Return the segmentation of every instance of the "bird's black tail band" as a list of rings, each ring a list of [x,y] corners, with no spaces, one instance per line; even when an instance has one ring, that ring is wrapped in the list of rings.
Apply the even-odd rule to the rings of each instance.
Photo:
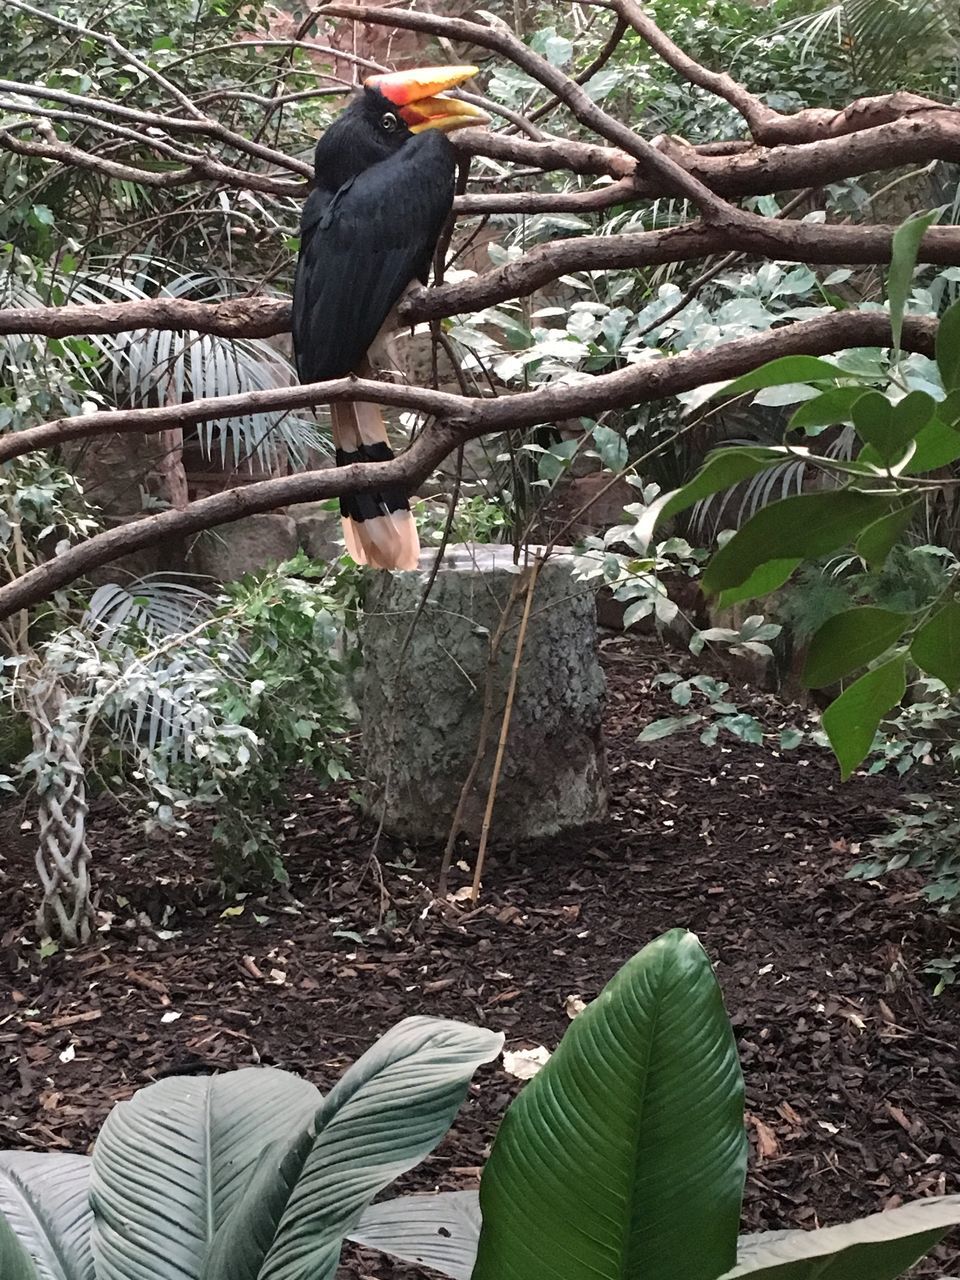
[[[347,550],[358,563],[384,569],[416,570],[419,562],[419,542],[416,527],[406,495],[398,488],[389,487],[345,496],[339,501]],[[362,401],[330,405],[337,465],[386,461],[395,457],[388,443],[383,417],[377,406]]]

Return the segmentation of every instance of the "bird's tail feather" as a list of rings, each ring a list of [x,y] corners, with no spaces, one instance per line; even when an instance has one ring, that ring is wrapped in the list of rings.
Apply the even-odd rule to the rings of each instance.
[[[405,495],[394,487],[341,497],[340,506],[345,542],[349,553],[356,562],[377,568],[412,570],[418,568],[420,548],[416,526]],[[394,455],[388,444],[384,419],[377,405],[363,402],[345,402],[330,405],[337,466],[360,462],[377,462],[392,459]]]

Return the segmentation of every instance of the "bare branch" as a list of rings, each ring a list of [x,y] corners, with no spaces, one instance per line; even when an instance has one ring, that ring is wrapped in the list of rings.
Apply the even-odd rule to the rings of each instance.
[[[372,393],[382,401],[388,392],[392,403],[423,409],[445,401],[453,415],[424,430],[409,449],[393,461],[314,471],[255,483],[194,502],[182,511],[165,511],[98,534],[0,588],[0,620],[39,602],[87,572],[120,556],[171,537],[179,537],[280,507],[394,485],[410,493],[460,444],[478,435],[580,416],[595,417],[606,409],[623,408],[680,394],[702,385],[734,378],[776,357],[801,353],[821,355],[852,346],[889,344],[891,337],[888,317],[878,313],[845,312],[797,323],[701,352],[630,366],[613,373],[545,387],[529,393],[479,400],[375,383]],[[908,317],[904,323],[902,347],[932,355],[938,322]],[[311,396],[371,399],[370,383],[346,379],[309,388]],[[180,413],[194,408],[190,404],[135,412],[152,415],[153,430],[182,420]],[[291,407],[285,396],[307,389],[292,388],[272,393],[274,407]],[[246,397],[229,397],[202,412],[214,417],[226,404]]]
[[[43,101],[58,102],[87,113],[97,113],[158,129],[163,133],[173,132],[211,137],[256,158],[309,178],[314,174],[310,164],[237,134],[212,118],[190,119],[153,113],[89,95],[81,95],[43,85],[0,79],[0,91]]]
[[[411,325],[480,309],[511,298],[526,296],[565,273],[655,266],[736,251],[783,260],[829,265],[886,264],[890,259],[893,228],[884,226],[827,226],[751,217],[745,227],[727,231],[692,222],[668,230],[606,236],[584,236],[540,245],[515,262],[459,282],[409,292],[397,308],[402,323]],[[99,333],[117,333],[141,328],[186,329],[228,337],[265,337],[290,330],[290,302],[280,299],[255,296],[212,303],[163,298],[122,303],[0,310],[0,334],[35,334],[54,337]],[[960,266],[960,227],[932,227],[924,234],[917,261]]]
[[[324,7],[325,16],[346,18],[357,21],[421,31],[489,48],[502,54],[543,84],[570,109],[579,121],[639,161],[645,175],[656,176],[671,193],[684,196],[699,207],[705,220],[719,226],[737,225],[745,215],[726,203],[673,160],[598,106],[575,81],[525,45],[504,24],[486,27],[463,19],[449,18],[407,10],[359,5],[329,4]]]

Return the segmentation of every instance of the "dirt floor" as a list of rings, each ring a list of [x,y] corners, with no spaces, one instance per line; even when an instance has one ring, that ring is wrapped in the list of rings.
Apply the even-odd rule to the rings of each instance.
[[[960,931],[924,907],[908,875],[870,884],[844,879],[859,843],[885,829],[884,813],[897,804],[901,784],[886,778],[860,778],[841,786],[831,757],[805,749],[783,758],[733,740],[709,750],[693,734],[637,745],[640,727],[671,710],[663,691],[649,687],[660,657],[632,640],[605,640],[612,812],[604,826],[532,848],[497,850],[488,867],[481,908],[431,905],[439,855],[385,842],[379,851],[388,910],[377,928],[381,899],[369,862],[371,836],[343,792],[294,791],[289,801],[291,891],[229,903],[217,897],[203,852],[145,840],[104,811],[93,822],[103,931],[95,947],[40,960],[28,921],[35,896],[32,831],[21,831],[24,811],[7,811],[0,852],[0,1148],[86,1150],[112,1103],[162,1074],[264,1063],[306,1074],[324,1089],[387,1027],[406,1014],[429,1011],[503,1029],[510,1047],[555,1046],[565,1027],[568,996],[593,997],[619,965],[651,937],[676,924],[695,929],[715,962],[738,1037],[746,1079],[752,1156],[744,1215],[748,1230],[825,1225],[933,1193],[960,1192],[960,986],[934,998],[923,964],[960,947]],[[474,1185],[499,1119],[519,1085],[497,1065],[481,1071],[452,1133],[403,1187],[446,1189]],[[960,1235],[921,1266],[924,1275],[960,1274]],[[352,1252],[344,1274],[388,1277],[401,1270],[370,1253]],[[783,722],[783,708],[764,695],[753,706],[771,725]]]

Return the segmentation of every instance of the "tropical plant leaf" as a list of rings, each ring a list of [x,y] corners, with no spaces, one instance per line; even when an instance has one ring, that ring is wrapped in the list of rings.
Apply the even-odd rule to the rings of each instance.
[[[935,342],[936,359],[943,387],[948,393],[960,388],[960,301],[951,305],[940,319]]]
[[[819,688],[833,683],[857,668],[865,666],[883,653],[898,640],[910,621],[909,615],[871,606],[864,606],[845,611],[827,620],[818,630],[811,641],[803,673],[803,683],[808,687]]]
[[[937,211],[931,211],[909,219],[898,227],[893,236],[890,269],[888,275],[888,297],[894,350],[899,351],[904,313],[910,290],[920,244],[926,231],[939,216]],[[895,5],[899,14],[903,6]]]
[[[752,1280],[893,1280],[927,1252],[953,1226],[960,1224],[960,1195],[918,1201],[846,1224],[812,1231],[776,1231],[742,1238],[737,1265],[720,1280],[748,1277]]]
[[[910,651],[912,659],[923,671],[941,681],[954,693],[960,686],[960,602],[952,598],[920,627],[913,639]]]
[[[91,1196],[95,1217],[93,1239],[97,1280],[198,1280],[209,1244],[238,1201],[264,1148],[273,1140],[300,1130],[323,1100],[314,1085],[294,1075],[269,1068],[248,1068],[209,1077],[170,1077],[147,1087],[111,1110],[94,1147]]]
[[[418,1163],[439,1141],[454,1118],[475,1068],[499,1055],[504,1037],[490,1031],[443,1019],[414,1016],[395,1026],[349,1069],[302,1132],[266,1152],[233,1217],[217,1235],[204,1272],[204,1280],[328,1280],[336,1269],[344,1236],[354,1228],[374,1196],[398,1176]]]
[[[469,1190],[432,1195],[405,1196],[372,1205],[364,1213],[357,1227],[349,1233],[349,1238],[356,1243],[383,1251],[406,1262],[436,1270],[456,1280],[469,1280],[475,1263],[481,1228],[481,1217],[478,1191]]]
[[[30,1257],[23,1248],[9,1223],[0,1211],[0,1275],[5,1280],[41,1280],[39,1275]]]
[[[780,465],[789,457],[789,451],[781,447],[755,446],[724,447],[710,454],[697,474],[690,482],[668,496],[660,509],[658,520],[668,519],[711,495],[728,489],[743,480]]]
[[[852,421],[852,407],[866,392],[865,387],[844,385],[828,389],[814,398],[803,403],[793,413],[788,424],[788,430],[800,429],[809,430]]]
[[[901,700],[905,691],[905,657],[901,654],[867,672],[842,692],[823,713],[822,725],[841,767],[841,778],[845,781],[869,754],[880,722]]]
[[[735,1264],[737,1229],[746,1163],[742,1078],[732,1033],[712,969],[695,935],[675,929],[652,942],[623,967],[594,1002],[572,1022],[555,1054],[507,1110],[481,1181],[482,1232],[473,1280],[602,1280],[642,1274],[649,1280],[711,1280]]]
[[[777,358],[717,389],[715,395],[731,396],[782,385],[830,382],[851,376],[840,367],[817,357],[806,355],[796,355]]]
[[[881,568],[890,552],[910,525],[921,506],[921,501],[917,500],[896,508],[868,525],[857,539],[855,546],[858,555],[874,570]]]
[[[90,1240],[92,1218],[88,1198],[91,1162],[86,1156],[22,1152],[0,1152],[0,1263],[0,1275],[5,1280],[18,1280],[19,1276],[40,1280],[94,1280],[94,1263]],[[27,1270],[8,1239],[5,1244],[2,1229],[4,1221],[22,1251],[31,1261],[32,1269]]]
[[[756,569],[770,561],[812,559],[831,553],[856,538],[865,526],[889,511],[891,499],[883,494],[846,490],[801,494],[763,508],[711,558],[703,577],[704,591],[714,594],[745,584]]]

